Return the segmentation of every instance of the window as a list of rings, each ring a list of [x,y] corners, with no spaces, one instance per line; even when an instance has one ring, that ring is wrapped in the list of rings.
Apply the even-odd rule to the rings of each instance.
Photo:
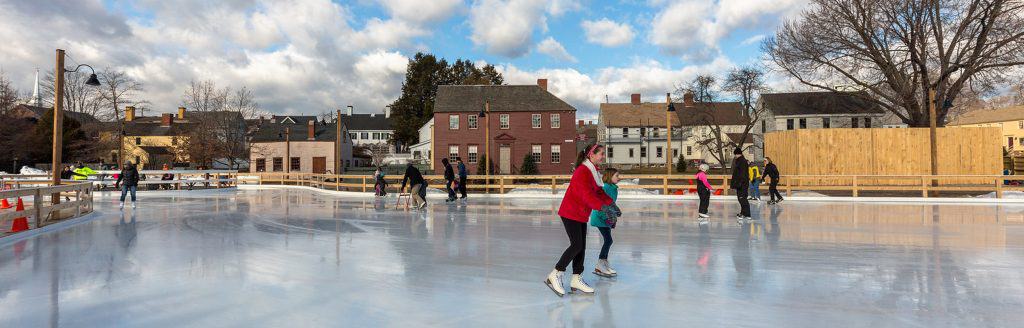
[[[372,133],[372,139],[375,140],[380,140],[380,133]]]
[[[551,153],[550,155],[551,163],[560,163],[560,151],[561,145],[559,144],[552,144],[550,149]]]
[[[761,131],[762,133],[766,133],[767,131],[766,121],[762,120],[761,123]]]
[[[136,145],[140,145],[141,143],[141,139],[142,141],[141,137],[136,137],[135,139],[135,143]]]
[[[822,118],[822,127],[825,128],[830,128],[830,118],[824,117],[826,118]]]
[[[647,132],[645,127],[641,127],[639,131],[640,131],[640,137],[645,137]]]
[[[266,163],[265,158],[259,158],[257,159],[256,160],[256,172],[265,172],[266,170]]]
[[[851,127],[854,128],[858,128],[859,126],[859,122],[858,118],[851,118]]]
[[[453,114],[449,116],[449,126],[450,130],[458,130],[459,128],[459,115],[457,114]]]
[[[290,170],[293,171],[300,171],[301,169],[300,161],[300,157],[291,157],[290,164]]]
[[[273,171],[275,172],[279,172],[283,171],[283,158],[281,157],[274,157],[273,160]]]
[[[364,132],[360,133],[360,139],[363,140],[368,140],[369,138],[369,133],[367,132]]]
[[[799,125],[800,129],[806,129],[807,127],[807,122],[805,118],[800,118],[799,121]]]
[[[673,154],[673,158],[678,158],[679,154],[679,150],[678,149],[674,149],[672,150]]]
[[[612,147],[607,147],[607,157],[609,158],[613,158],[614,156],[614,148]]]
[[[1012,137],[1007,137],[1008,144],[1008,148],[1012,149],[1014,146],[1014,138]]]
[[[642,158],[647,157],[647,148],[645,147],[640,147],[640,157]]]
[[[1024,120],[1020,121],[1018,121],[1018,128],[1020,129],[1024,129]]]
[[[534,144],[536,145],[532,145],[532,153],[533,161],[536,163],[541,163],[542,155],[541,156],[542,149],[542,145],[538,145]]]
[[[622,128],[622,137],[624,138],[628,138],[628,128]]]
[[[349,138],[352,139],[357,139],[357,134],[355,133],[349,133]]]
[[[686,154],[687,156],[691,156],[692,154],[692,146],[687,146],[686,149]]]
[[[657,128],[652,128],[652,137],[654,138],[658,138],[659,136],[659,129]]]
[[[468,126],[469,129],[477,129],[478,127],[478,121],[479,117],[476,115],[471,114],[467,116]]]
[[[478,146],[474,145],[469,145],[468,148],[468,163],[475,163],[477,162],[478,152]]]
[[[531,116],[532,128],[541,128],[542,123],[541,114],[532,114]]]
[[[871,128],[871,118],[869,117],[865,117],[864,120],[864,128]]]
[[[629,158],[633,158],[634,156],[634,148],[629,148]]]
[[[794,128],[794,120],[792,119],[788,119],[786,120],[787,124],[787,130],[793,130]]]
[[[657,146],[656,149],[656,157],[658,158],[662,158],[663,156],[663,147],[659,146]]]
[[[509,114],[500,114],[499,117],[499,128],[502,129],[509,129],[510,125],[510,119]]]
[[[552,114],[550,114],[550,127],[553,128],[560,128],[560,114],[556,113]]]
[[[457,145],[450,145],[449,148],[449,162],[454,163],[456,159],[459,155],[459,146]]]

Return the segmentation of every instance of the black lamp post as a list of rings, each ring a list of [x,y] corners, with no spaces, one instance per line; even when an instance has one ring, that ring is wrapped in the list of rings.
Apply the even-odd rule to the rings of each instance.
[[[63,103],[65,79],[65,73],[76,72],[83,67],[87,67],[92,71],[85,85],[94,86],[99,86],[100,84],[94,69],[90,66],[82,63],[72,70],[69,70],[64,67],[65,57],[65,51],[62,49],[56,49],[56,55],[55,80],[53,120],[53,138],[51,167],[52,175],[52,183],[55,187],[61,184],[61,179],[60,172],[62,160],[63,108]],[[59,204],[59,193],[51,194],[51,200],[53,204]]]
[[[667,136],[667,148],[665,156],[666,160],[666,176],[670,176],[672,173],[672,166],[671,164],[673,151],[672,150],[672,131],[671,116],[676,110],[671,100],[671,94],[667,92],[666,96],[667,102],[666,116]]]

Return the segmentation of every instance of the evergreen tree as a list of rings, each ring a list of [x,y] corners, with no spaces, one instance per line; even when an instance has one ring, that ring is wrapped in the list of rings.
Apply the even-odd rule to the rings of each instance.
[[[70,118],[65,115],[63,119],[62,138],[62,148],[61,152],[62,162],[68,163],[80,160],[92,160],[94,159],[90,151],[91,142],[78,121]],[[36,124],[33,136],[33,158],[38,161],[43,161],[47,163],[52,159],[53,131],[53,109],[48,109]]]
[[[531,153],[527,153],[523,159],[523,163],[520,168],[520,175],[534,175],[539,174],[539,172],[535,162]]]
[[[487,163],[486,154],[480,154],[478,160],[477,173],[475,174],[479,175],[483,175],[487,173]],[[496,173],[493,168],[494,168],[494,163],[490,163],[491,170],[490,171],[491,175]]]
[[[680,154],[677,161],[676,165],[676,169],[675,167],[677,173],[685,173],[687,169],[687,167],[685,159],[683,155],[684,154]]]

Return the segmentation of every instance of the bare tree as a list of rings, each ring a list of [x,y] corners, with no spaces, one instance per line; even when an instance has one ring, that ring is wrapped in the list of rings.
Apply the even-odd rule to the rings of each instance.
[[[122,113],[124,107],[128,106],[142,107],[149,102],[138,99],[140,93],[144,91],[143,83],[139,82],[122,71],[118,71],[107,67],[98,76],[101,82],[101,87],[99,94],[104,106],[108,112],[104,113],[105,117],[114,121],[120,121],[123,116]]]
[[[194,111],[201,112],[209,112],[223,110],[228,102],[230,92],[227,88],[223,89],[218,89],[216,83],[211,80],[196,81],[192,80],[183,95],[182,106]]]
[[[225,93],[230,93],[226,106],[225,110],[237,112],[241,115],[243,119],[256,119],[261,113],[259,103],[255,101],[252,91],[245,86],[231,92],[230,89],[225,89]]]
[[[812,5],[797,20],[785,24],[762,44],[771,61],[783,71],[807,85],[824,90],[841,91],[835,85],[853,85],[868,92],[868,100],[875,102],[910,126],[929,126],[928,90],[935,90],[937,102],[937,122],[944,124],[949,108],[969,85],[981,85],[1001,81],[1010,68],[1024,63],[1024,0],[812,0]]]
[[[371,158],[372,166],[377,167],[385,164],[385,160],[390,154],[391,146],[387,143],[376,143],[367,145],[362,149],[363,153]]]
[[[758,123],[765,119],[766,109],[762,107],[758,108],[756,105],[756,100],[762,92],[767,91],[767,87],[764,81],[764,72],[759,68],[750,66],[732,69],[726,77],[722,87],[723,91],[727,92],[737,99],[743,108],[743,114],[747,118],[739,135],[740,145],[748,139],[755,141],[746,148],[763,149],[763,141],[756,140],[757,134],[753,132]]]
[[[709,75],[699,75],[685,85],[677,87],[676,94],[682,94],[682,99],[675,100],[686,103],[685,97],[693,96],[694,108],[681,109],[689,112],[697,126],[690,133],[696,144],[709,153],[718,164],[725,166],[729,161],[729,155],[734,148],[741,147],[745,149],[758,148],[757,142],[744,146],[747,140],[754,140],[753,130],[763,114],[763,110],[755,106],[756,98],[764,88],[763,72],[753,67],[733,69],[727,76],[723,84],[719,86],[716,77]],[[731,96],[738,99],[741,107],[739,117],[728,112],[730,110],[723,101],[725,96]],[[738,135],[738,143],[728,134]]]
[[[65,74],[64,101],[63,110],[70,112],[76,112],[85,113],[93,116],[97,116],[102,108],[103,101],[99,90],[95,87],[84,84],[88,79],[89,75],[83,71],[78,72],[70,72]],[[54,72],[51,70],[44,76],[40,90],[44,102],[50,106],[53,106],[55,83],[55,79]]]
[[[0,70],[0,117],[6,116],[18,103],[18,91],[7,77],[4,71]]]

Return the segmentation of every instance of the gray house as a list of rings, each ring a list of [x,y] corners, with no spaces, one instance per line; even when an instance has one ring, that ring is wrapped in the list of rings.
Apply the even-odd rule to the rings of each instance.
[[[885,111],[877,104],[871,101],[869,95],[864,92],[796,92],[794,93],[771,93],[761,94],[757,104],[759,108],[764,110],[763,117],[759,131],[763,133],[773,131],[803,129],[836,128],[863,128],[882,127]]]

